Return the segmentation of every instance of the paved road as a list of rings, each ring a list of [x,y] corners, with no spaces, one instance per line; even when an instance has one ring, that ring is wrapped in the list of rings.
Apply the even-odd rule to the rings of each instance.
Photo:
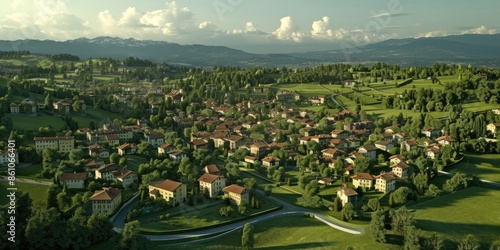
[[[277,211],[272,212],[258,217],[250,218],[246,220],[226,225],[220,227],[191,232],[169,235],[144,235],[149,239],[153,241],[157,241],[174,240],[194,238],[202,236],[207,236],[222,233],[240,228],[246,223],[253,223],[283,216],[303,216],[304,213],[314,214],[315,218],[324,223],[334,228],[353,234],[362,234],[365,229],[354,227],[346,226],[316,211],[305,208],[295,206],[273,196],[268,196],[268,198],[283,206],[283,208]],[[126,204],[110,219],[114,226],[114,230],[117,231],[124,228],[124,221],[127,213],[138,200],[138,196],[135,196]],[[261,190],[257,190],[258,193],[263,194],[265,193]]]
[[[493,185],[499,187],[500,187],[500,183],[487,180],[481,179],[480,180],[481,182],[491,184],[489,185]],[[451,176],[451,177],[455,175],[455,174],[440,170],[438,172],[445,175],[450,176]]]

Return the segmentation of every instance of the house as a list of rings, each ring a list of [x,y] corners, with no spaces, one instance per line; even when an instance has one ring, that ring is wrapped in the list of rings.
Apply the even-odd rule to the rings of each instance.
[[[117,147],[118,153],[120,156],[132,154],[135,154],[137,150],[137,145],[134,143],[126,143]]]
[[[165,100],[166,102],[170,100],[173,103],[177,104],[183,101],[183,97],[182,90],[173,90],[169,93],[165,94]]]
[[[224,139],[229,142],[229,149],[233,150],[237,149],[242,145],[243,145],[245,141],[243,137],[238,135],[232,135]]]
[[[418,145],[418,144],[415,140],[411,139],[409,140],[408,140],[401,142],[401,150],[403,150],[403,148],[407,151],[405,152],[410,152],[412,149],[417,147]]]
[[[439,159],[441,154],[439,149],[434,147],[430,148],[426,151],[426,153],[427,157],[431,159]]]
[[[150,183],[148,187],[150,196],[156,199],[163,199],[167,201],[171,206],[177,206],[185,202],[187,198],[187,190],[186,185],[179,182],[158,178],[154,178]]]
[[[84,189],[85,187],[85,181],[87,177],[88,176],[86,172],[80,173],[75,173],[63,173],[59,178],[60,182],[64,183],[68,189]]]
[[[346,80],[342,81],[342,84],[346,87],[353,87],[357,86],[358,82],[354,80]]]
[[[403,155],[399,154],[395,155],[393,155],[389,157],[390,163],[391,165],[400,163],[401,162],[405,162],[403,161],[407,158]]]
[[[116,146],[120,144],[119,137],[117,134],[108,134],[104,136],[106,141],[108,141],[109,145],[114,146]]]
[[[426,137],[431,138],[437,137],[441,134],[441,130],[440,129],[430,128],[425,128],[421,130],[421,134],[425,135]]]
[[[10,104],[10,113],[13,114],[19,114],[20,112],[20,105],[16,103],[14,103],[14,102]]]
[[[376,152],[377,148],[372,144],[366,144],[368,145],[364,145],[358,148],[358,152],[366,156],[367,157],[369,157],[371,161],[376,161],[376,156],[377,156]]]
[[[104,165],[96,169],[95,170],[94,178],[97,179],[104,179],[110,181],[114,181],[115,179],[113,172],[114,171],[118,170],[118,167],[114,164],[106,164],[108,165]]]
[[[244,161],[251,164],[255,164],[256,161],[257,163],[258,159],[258,158],[254,156],[252,156],[248,155],[244,157]]]
[[[348,148],[351,149],[358,148],[361,144],[361,142],[359,138],[355,137],[350,137],[346,139],[346,140],[348,144]]]
[[[5,150],[0,150],[0,166],[8,166],[10,162],[17,164],[19,164],[19,155],[17,151],[17,150],[14,149],[13,151]],[[12,159],[14,159],[14,162],[12,162]]]
[[[215,175],[219,175],[221,174],[219,169],[218,169],[217,165],[213,164],[208,164],[210,165],[206,165],[203,169],[205,173],[207,173]]]
[[[198,179],[200,187],[200,193],[205,194],[206,192],[210,198],[217,197],[222,191],[225,186],[225,181],[224,177],[221,176],[208,173],[205,173]]]
[[[174,161],[180,162],[183,159],[187,157],[187,154],[181,150],[175,149],[168,152],[167,153],[170,159]]]
[[[268,156],[262,159],[262,166],[269,167],[274,166],[278,167],[280,163],[280,158],[272,156]]]
[[[249,203],[249,194],[248,190],[243,187],[242,187],[238,185],[234,184],[223,188],[223,190],[224,194],[228,195],[229,199],[230,199],[231,203],[238,205],[239,205],[244,199],[245,203]]]
[[[500,123],[491,123],[486,126],[486,130],[492,131],[490,132],[496,137],[497,132],[500,131]]]
[[[392,135],[392,134],[396,133],[399,129],[399,124],[395,125],[394,125],[387,127],[384,128],[384,133],[387,133]]]
[[[444,136],[442,136],[435,139],[435,142],[439,143],[439,144],[444,146],[445,145],[451,145],[456,144],[456,140],[450,136],[446,135]]]
[[[154,131],[146,131],[145,133],[144,131],[144,136],[147,141],[148,142],[155,148],[164,143],[164,136],[162,133]]]
[[[345,184],[343,184],[337,191],[337,197],[341,200],[342,206],[345,206],[348,202],[355,203],[357,202],[357,198],[358,194],[355,190],[349,187]]]
[[[121,184],[124,189],[132,188],[138,186],[138,174],[132,171],[125,169],[121,169],[123,170],[116,170],[111,172],[114,176],[115,181],[119,184]]]
[[[266,155],[267,154],[267,150],[268,144],[263,141],[255,141],[254,143],[250,145],[250,153],[254,155],[259,159]]]
[[[34,137],[36,152],[39,153],[43,152],[44,149],[50,147],[56,148],[59,152],[69,152],[74,149],[75,141],[73,136],[65,136],[63,137]]]
[[[396,176],[391,172],[381,172],[380,175],[376,176],[375,185],[375,190],[386,193],[393,191],[395,188]]]
[[[344,155],[345,153],[345,152],[339,149],[335,148],[326,148],[321,151],[323,157],[327,159],[329,158],[332,159],[336,158],[338,156]]]
[[[373,187],[373,182],[375,179],[375,177],[368,173],[360,172],[357,173],[351,177],[353,181],[353,186],[356,188],[361,187],[359,186],[364,187],[367,189],[372,189]]]
[[[175,149],[175,148],[172,144],[166,143],[164,143],[158,146],[158,155],[166,154],[166,153]]]
[[[89,154],[91,157],[94,153],[97,157],[102,158],[109,158],[109,151],[101,146],[97,144],[94,144],[89,146]]]
[[[194,150],[202,148],[207,148],[208,146],[208,140],[204,139],[194,139],[196,140],[192,140],[189,144],[190,149],[194,149]]]
[[[391,170],[397,177],[402,178],[409,176],[408,175],[408,171],[409,165],[404,162],[400,162],[396,164],[394,164],[390,166],[392,170]]]
[[[349,132],[348,132],[345,130],[334,130],[330,132],[331,136],[336,139],[347,139],[349,136]]]
[[[343,139],[333,139],[329,141],[329,146],[336,148],[346,150],[344,149],[348,149],[348,145],[349,145],[348,141]],[[360,145],[356,146],[359,147],[359,146]]]
[[[393,148],[394,148],[394,144],[392,142],[388,141],[378,141],[374,143],[375,147],[387,152]]]
[[[327,186],[331,186],[336,180],[336,179],[329,177],[327,178],[322,178],[317,180],[318,184],[322,184]]]
[[[105,187],[101,190],[96,190],[89,200],[92,202],[92,209],[93,213],[102,214],[109,214],[111,213],[120,206],[122,198],[121,193],[122,190],[114,188]]]
[[[405,133],[398,132],[400,133],[396,133],[392,135],[392,141],[395,143],[399,143],[407,139],[405,138],[407,137]]]

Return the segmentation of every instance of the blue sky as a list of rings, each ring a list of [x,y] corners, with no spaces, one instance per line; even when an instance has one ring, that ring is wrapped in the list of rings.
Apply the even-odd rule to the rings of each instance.
[[[500,1],[494,0],[467,1],[463,0],[358,0],[345,1],[325,0],[310,1],[296,0],[182,0],[172,1],[150,0],[104,0],[14,0],[2,5],[0,12],[0,39],[12,40],[19,39],[42,39],[65,40],[82,37],[113,36],[128,38],[159,40],[187,44],[223,45],[251,52],[269,53],[276,52],[288,52],[333,49],[344,46],[357,46],[393,38],[426,37],[462,34],[495,34],[500,32]]]

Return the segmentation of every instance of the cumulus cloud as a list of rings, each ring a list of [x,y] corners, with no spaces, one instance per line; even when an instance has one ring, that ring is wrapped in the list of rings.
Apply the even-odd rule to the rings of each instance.
[[[245,27],[242,29],[233,29],[232,31],[228,31],[227,34],[247,34],[251,33],[256,34],[266,35],[268,34],[264,32],[257,29],[253,23],[254,22],[246,22]]]
[[[312,26],[311,35],[313,38],[320,39],[330,39],[334,37],[334,32],[330,29],[329,28],[330,23],[329,21],[329,17],[325,16],[320,20],[316,21],[313,22]]]
[[[197,27],[193,21],[193,13],[187,8],[178,8],[176,1],[166,2],[166,7],[162,9],[153,10],[146,12],[141,12],[134,7],[130,7],[123,11],[120,17],[116,18],[107,10],[102,11],[97,14],[102,28],[105,33],[120,36],[138,35],[142,37],[153,37],[157,39],[162,38],[158,35],[174,36],[173,35],[185,34],[196,30],[196,28],[200,29],[213,28],[209,23],[200,23]],[[117,24],[118,28],[114,25]]]
[[[304,33],[300,32],[298,27],[290,16],[287,16],[280,19],[281,24],[279,28],[275,30],[272,34],[275,35],[276,38],[280,40],[292,40],[296,42],[301,42],[305,35]]]
[[[200,29],[205,30],[216,30],[216,25],[213,24],[209,21],[204,21],[202,22],[198,25],[199,30]]]
[[[474,28],[463,31],[461,34],[496,34],[497,32],[497,30],[495,29],[488,29],[486,26],[482,25],[481,26]]]

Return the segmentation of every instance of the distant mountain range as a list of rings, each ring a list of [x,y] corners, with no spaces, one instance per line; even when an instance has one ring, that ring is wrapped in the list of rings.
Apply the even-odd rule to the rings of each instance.
[[[121,59],[131,56],[146,59],[153,61],[196,66],[203,66],[230,65],[244,67],[260,66],[267,67],[274,67],[287,66],[300,67],[339,62],[368,64],[378,62],[382,62],[404,66],[423,65],[429,66],[437,62],[443,63],[470,64],[477,66],[500,67],[500,34],[492,35],[461,35],[442,37],[424,38],[392,39],[377,43],[352,48],[323,51],[282,54],[254,54],[223,46],[185,45],[161,41],[126,39],[111,37],[98,37],[93,39],[83,38],[68,41],[36,40],[29,39],[12,41],[0,40],[0,51],[21,50],[28,50],[33,53],[48,54],[68,53],[84,58],[109,57]]]

